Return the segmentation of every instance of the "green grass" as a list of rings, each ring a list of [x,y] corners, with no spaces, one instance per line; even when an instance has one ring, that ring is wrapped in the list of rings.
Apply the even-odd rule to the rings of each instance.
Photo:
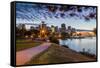
[[[52,44],[50,48],[36,57],[35,58],[33,57],[30,62],[25,63],[28,64],[43,64],[56,63],[69,62],[70,58],[69,60],[64,58],[66,58],[66,57],[63,53],[65,52],[61,49],[59,48],[61,47],[56,44]]]
[[[63,47],[53,43],[50,47],[51,48],[47,48],[49,49],[41,53],[35,57],[33,57],[30,61],[25,64],[27,64],[31,65],[32,64],[49,64],[54,63],[52,64],[57,63],[63,63],[67,62],[65,63],[70,62],[74,62],[87,61],[95,61],[95,59],[90,59],[92,58],[87,57],[76,52],[71,50],[68,48]]]
[[[34,42],[30,39],[18,39],[17,38],[16,43],[23,43],[30,42]]]
[[[16,51],[20,51],[26,49],[40,45],[42,42],[38,42],[30,40],[16,40]]]

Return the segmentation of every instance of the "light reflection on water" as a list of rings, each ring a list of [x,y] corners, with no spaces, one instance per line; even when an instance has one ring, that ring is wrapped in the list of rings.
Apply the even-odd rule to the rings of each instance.
[[[89,38],[77,39],[71,39],[63,40],[59,39],[59,44],[61,45],[65,45],[69,47],[69,48],[74,50],[78,52],[80,51],[84,51],[82,50],[85,49],[85,51],[89,52],[89,53],[97,55],[96,54],[96,37],[91,37],[93,38]]]

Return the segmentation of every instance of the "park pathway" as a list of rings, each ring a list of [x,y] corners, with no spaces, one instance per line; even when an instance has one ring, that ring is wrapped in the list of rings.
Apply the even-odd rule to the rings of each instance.
[[[44,43],[40,45],[39,46],[30,48],[20,51],[16,52],[16,65],[23,65],[27,62],[31,60],[31,58],[32,58],[44,51],[48,49],[51,44],[52,43]]]

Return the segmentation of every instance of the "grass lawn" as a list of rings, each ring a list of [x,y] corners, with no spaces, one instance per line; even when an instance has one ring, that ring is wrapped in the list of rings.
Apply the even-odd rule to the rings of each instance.
[[[42,42],[38,42],[30,40],[16,40],[16,51],[20,51],[26,49],[40,45]]]
[[[30,62],[25,63],[28,64],[44,64],[57,63],[64,63],[67,62],[65,63],[70,62],[74,62],[87,61],[95,61],[95,59],[91,59],[74,51],[73,51],[68,48],[63,47],[56,44],[52,44],[49,49],[40,54],[35,57],[33,57],[30,61]]]

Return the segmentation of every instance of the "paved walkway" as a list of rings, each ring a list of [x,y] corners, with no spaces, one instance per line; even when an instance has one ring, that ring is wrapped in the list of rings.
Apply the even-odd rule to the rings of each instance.
[[[47,49],[48,49],[51,44],[52,43],[44,43],[39,46],[30,48],[20,51],[19,50],[16,54],[16,65],[23,65],[27,62],[31,60],[31,58],[32,58],[39,54]]]

